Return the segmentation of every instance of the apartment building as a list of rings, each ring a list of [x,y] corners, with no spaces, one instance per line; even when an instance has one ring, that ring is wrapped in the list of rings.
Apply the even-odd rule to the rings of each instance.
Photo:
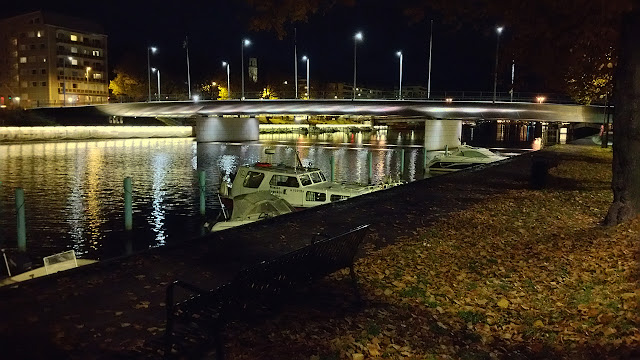
[[[106,103],[108,99],[107,37],[102,27],[88,20],[41,11],[30,13],[0,20],[0,107],[18,107],[67,106]]]

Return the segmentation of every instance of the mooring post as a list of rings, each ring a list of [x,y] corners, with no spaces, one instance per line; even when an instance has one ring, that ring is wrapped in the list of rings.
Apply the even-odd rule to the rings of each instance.
[[[206,175],[204,171],[199,169],[198,174],[199,187],[200,203],[200,213],[201,215],[205,215],[206,211],[206,196],[205,198],[206,190],[205,184],[206,182]]]
[[[426,174],[427,166],[427,150],[425,146],[423,153],[423,169]]]
[[[371,184],[372,184],[373,180],[373,170],[372,157],[372,153],[370,150],[367,155],[368,176],[368,183]]]
[[[404,173],[405,163],[405,149],[403,148],[400,153],[400,167],[401,179]]]
[[[15,191],[15,199],[17,215],[17,234],[18,250],[22,252],[26,252],[26,230],[25,209],[24,190],[21,188],[17,188]]]
[[[332,156],[330,158],[330,181],[333,182],[335,181],[335,158],[336,157]]]
[[[124,182],[124,202],[125,230],[132,230],[132,181],[131,177],[125,177]]]

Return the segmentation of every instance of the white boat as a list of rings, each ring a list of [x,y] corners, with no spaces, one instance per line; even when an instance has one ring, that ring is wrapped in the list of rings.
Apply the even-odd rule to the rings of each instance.
[[[42,258],[45,266],[28,271],[0,280],[0,287],[3,286],[10,285],[35,278],[44,276],[58,272],[67,270],[81,266],[91,264],[97,262],[96,260],[84,259],[77,259],[74,250],[70,250]],[[3,249],[3,255],[8,272],[11,274],[9,267],[9,263]]]
[[[286,201],[296,208],[306,208],[337,201],[403,184],[401,181],[383,183],[372,185],[344,184],[328,181],[320,169],[311,167],[303,167],[297,158],[297,166],[290,166],[282,164],[274,164],[267,162],[259,162],[252,165],[246,165],[240,166],[232,183],[222,182],[220,189],[220,193],[223,198],[234,199],[238,196],[259,191],[266,191]]]
[[[268,191],[257,191],[233,197],[233,209],[231,218],[225,221],[221,221],[216,223],[211,227],[210,231],[218,231],[233,227],[242,225],[296,211],[287,201],[270,194]]]
[[[489,149],[465,145],[461,145],[456,149],[452,151],[445,150],[445,153],[436,155],[426,164],[430,175],[439,175],[457,171],[475,166],[494,162],[506,159],[507,157],[491,152]]]

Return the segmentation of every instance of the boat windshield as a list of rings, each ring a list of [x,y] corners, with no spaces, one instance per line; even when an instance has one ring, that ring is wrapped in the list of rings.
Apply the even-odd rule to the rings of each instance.
[[[320,183],[326,180],[323,175],[320,171],[311,173],[310,174],[313,183]]]
[[[312,183],[311,179],[310,179],[309,175],[305,174],[302,175],[301,174],[299,178],[302,185],[303,186],[311,185]]]

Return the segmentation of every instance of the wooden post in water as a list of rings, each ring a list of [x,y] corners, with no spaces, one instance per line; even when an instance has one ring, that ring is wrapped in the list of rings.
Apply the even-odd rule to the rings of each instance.
[[[373,170],[372,157],[372,153],[370,150],[367,155],[367,159],[368,175],[368,183],[371,184],[372,184],[373,180]]]
[[[427,166],[427,151],[426,146],[423,150],[423,170],[426,174]]]
[[[400,158],[400,178],[402,178],[404,174],[405,164],[405,149],[403,148],[401,149]]]
[[[131,177],[125,177],[124,182],[124,204],[125,230],[132,230],[132,181]]]
[[[206,211],[206,189],[205,185],[206,181],[206,175],[204,171],[199,169],[198,174],[199,189],[200,201],[200,213],[201,215],[205,215]]]
[[[25,209],[24,190],[21,188],[17,188],[15,191],[15,199],[17,215],[17,234],[18,250],[22,252],[26,252],[26,228]]]
[[[336,171],[335,164],[335,158],[336,157],[332,156],[330,158],[330,181],[333,182],[335,181],[335,169]]]

